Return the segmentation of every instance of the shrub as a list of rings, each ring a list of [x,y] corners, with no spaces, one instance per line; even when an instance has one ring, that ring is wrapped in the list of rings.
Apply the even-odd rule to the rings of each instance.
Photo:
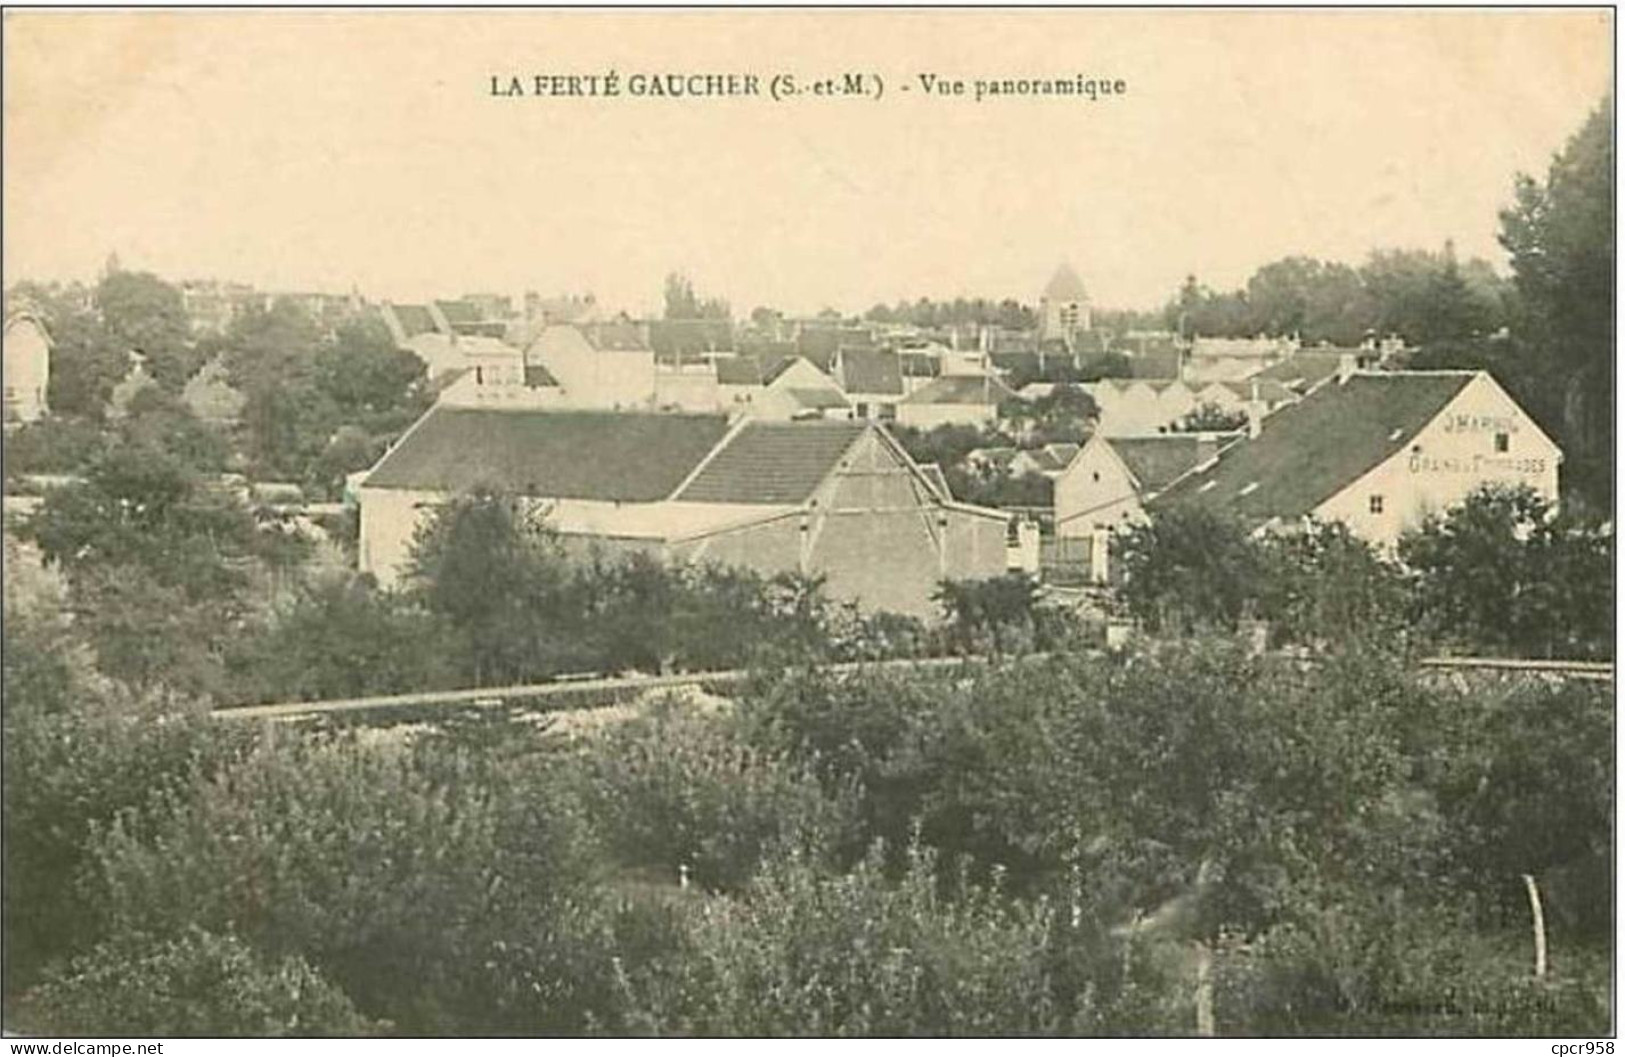
[[[1225,1032],[1251,1034],[1438,1035],[1573,1037],[1607,1034],[1610,1023],[1610,983],[1606,957],[1581,957],[1555,962],[1545,981],[1533,978],[1526,934],[1517,942],[1475,931],[1466,916],[1446,905],[1426,905],[1368,892],[1313,909],[1268,933],[1243,951],[1222,959],[1217,1013]]]
[[[206,1037],[352,1036],[374,1034],[379,1027],[359,1015],[347,997],[298,957],[266,960],[237,938],[190,928],[175,939],[145,942],[133,936],[102,945],[74,960],[70,968],[47,981],[29,1001],[30,1010],[49,1033],[70,1035]]]
[[[697,714],[681,700],[669,697],[634,719],[606,730],[591,743],[583,758],[586,804],[614,854],[627,865],[653,868],[674,882],[685,867],[694,882],[706,888],[736,890],[744,885],[765,860],[792,850],[818,859],[853,836],[855,800],[849,787],[835,786],[834,795],[827,796],[814,775],[802,767],[741,740],[722,716]]]
[[[887,881],[878,848],[848,876],[829,876],[797,856],[775,861],[744,896],[716,901],[693,913],[691,946],[679,964],[626,981],[631,1026],[652,1033],[739,1036],[845,1036],[1026,1035],[1062,1031],[1069,1021],[1052,996],[1046,955],[1051,918],[1048,908],[1011,903],[995,890],[966,886],[954,900],[938,893],[937,868],[930,851],[915,848],[900,884]]]
[[[548,786],[550,764],[533,740],[529,752],[488,767],[455,744],[417,755],[398,745],[342,735],[283,740],[261,747],[240,764],[167,799],[150,821],[124,814],[98,841],[102,898],[119,933],[170,934],[192,924],[217,932],[231,931],[269,958],[300,956],[349,994],[366,1016],[392,1021],[409,1034],[579,1030],[592,1005],[593,975],[569,960],[596,934],[589,889],[593,866],[583,844],[583,822],[571,801]],[[546,953],[547,986],[534,976],[538,950]],[[516,963],[532,974],[521,988],[511,974]],[[538,993],[550,1000],[536,1009]]]
[[[88,947],[104,933],[99,903],[83,891],[93,829],[230,759],[245,741],[245,731],[229,730],[207,716],[197,704],[157,695],[140,696],[94,677],[85,659],[49,624],[10,618],[5,621],[4,688],[3,928],[5,976],[9,987],[26,986],[48,962]]]

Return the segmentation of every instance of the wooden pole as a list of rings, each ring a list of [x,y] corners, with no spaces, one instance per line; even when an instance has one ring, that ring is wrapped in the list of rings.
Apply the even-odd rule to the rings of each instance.
[[[1545,979],[1547,971],[1547,946],[1542,905],[1536,881],[1531,874],[1523,874],[1522,878],[1524,882],[1531,909],[1535,956],[1534,976],[1538,979]]]
[[[1212,952],[1205,943],[1197,942],[1195,946],[1196,960],[1196,992],[1195,997],[1197,1034],[1202,1037],[1213,1037],[1215,1033],[1212,974]]]

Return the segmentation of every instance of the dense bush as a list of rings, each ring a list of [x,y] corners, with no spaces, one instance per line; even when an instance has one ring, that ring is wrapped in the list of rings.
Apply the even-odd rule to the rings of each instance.
[[[83,664],[56,652],[56,629],[24,624],[7,650],[7,957],[54,981],[28,997],[43,1016],[112,1024],[117,1002],[135,1002],[151,1023],[291,1025],[294,985],[337,1025],[355,1010],[355,1029],[421,1034],[648,1032],[667,1034],[1187,1034],[1196,1027],[1204,951],[1213,959],[1211,1006],[1220,1033],[1596,1033],[1606,1010],[1612,790],[1612,697],[1605,685],[1418,676],[1381,651],[1345,650],[1313,660],[1254,654],[1238,641],[1151,641],[1118,656],[1066,654],[928,669],[763,669],[728,702],[698,696],[619,709],[583,732],[489,709],[434,717],[431,727],[393,731],[281,728],[250,746],[177,718],[80,692]],[[1523,873],[1536,878],[1547,905],[1551,974],[1532,982]],[[147,965],[151,980],[118,980]]]
[[[830,876],[794,856],[776,860],[745,895],[716,901],[694,915],[692,936],[683,960],[663,975],[649,974],[628,981],[631,1026],[651,1033],[746,1036],[969,1036],[1047,1034],[1072,1028],[1068,1012],[1054,1003],[1047,955],[1053,916],[1047,906],[1010,903],[997,892],[966,886],[951,897],[940,894],[933,855],[915,847],[900,882],[888,881],[878,849],[845,876]]]
[[[261,747],[237,766],[171,796],[148,818],[126,812],[97,843],[102,900],[118,932],[173,936],[191,926],[235,934],[267,958],[301,957],[349,995],[365,1016],[389,1021],[406,1033],[479,1033],[508,1030],[580,1030],[594,1003],[591,977],[551,972],[548,992],[513,974],[597,941],[584,822],[569,798],[549,792],[546,763],[528,754],[493,765],[454,743],[425,758],[399,746],[340,735],[311,738],[291,736]],[[509,742],[523,745],[517,724]]]
[[[1611,658],[1614,652],[1613,533],[1560,516],[1550,503],[1526,487],[1514,489],[1486,487],[1470,495],[1466,502],[1430,519],[1400,542],[1399,556],[1415,573],[1410,621],[1453,647],[1517,656],[1573,658]]]
[[[85,948],[105,934],[101,904],[85,890],[92,832],[121,813],[138,809],[159,795],[191,781],[194,775],[227,765],[244,744],[243,731],[223,729],[194,703],[157,696],[140,696],[94,677],[85,659],[65,647],[65,633],[43,620],[8,616],[4,626],[4,813],[3,939],[5,976],[9,987],[26,986],[48,963]]]
[[[144,943],[133,937],[96,947],[42,987],[29,1004],[40,1028],[55,1034],[120,1036],[221,1037],[355,1036],[375,1033],[380,1028],[359,1015],[346,997],[296,956],[271,963],[236,938],[190,929],[174,939]]]
[[[1612,529],[1562,516],[1533,490],[1486,487],[1402,536],[1394,553],[1380,551],[1339,525],[1312,522],[1296,530],[1250,535],[1242,525],[1204,507],[1187,505],[1168,509],[1118,536],[1124,576],[1119,601],[1151,631],[1175,633],[1234,628],[1249,618],[1269,622],[1275,642],[1332,651],[1350,646],[1389,648],[1440,648],[1483,655],[1587,659],[1613,656]]]
[[[711,889],[738,890],[766,860],[793,852],[821,862],[853,837],[854,798],[849,788],[827,796],[812,773],[734,737],[725,717],[697,713],[681,699],[669,699],[627,722],[601,733],[583,754],[584,802],[616,857],[624,864],[649,868],[671,881],[684,869],[695,884]]]

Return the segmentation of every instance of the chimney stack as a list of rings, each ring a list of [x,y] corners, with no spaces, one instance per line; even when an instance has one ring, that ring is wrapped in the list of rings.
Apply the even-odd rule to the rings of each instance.
[[[1339,385],[1346,383],[1353,375],[1357,368],[1357,357],[1353,352],[1345,351],[1339,357],[1337,372],[1337,380]]]

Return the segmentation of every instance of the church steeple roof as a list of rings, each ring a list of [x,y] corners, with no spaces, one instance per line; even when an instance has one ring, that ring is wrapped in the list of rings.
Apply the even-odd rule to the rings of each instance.
[[[1043,299],[1052,302],[1084,302],[1089,299],[1081,279],[1069,263],[1062,262],[1043,291]]]

